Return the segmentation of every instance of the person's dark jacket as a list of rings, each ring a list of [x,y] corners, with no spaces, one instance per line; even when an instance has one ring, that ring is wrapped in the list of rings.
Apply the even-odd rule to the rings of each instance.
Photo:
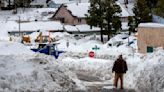
[[[114,63],[112,70],[112,72],[121,73],[126,73],[127,69],[128,71],[127,65],[125,60],[121,58],[117,59]]]

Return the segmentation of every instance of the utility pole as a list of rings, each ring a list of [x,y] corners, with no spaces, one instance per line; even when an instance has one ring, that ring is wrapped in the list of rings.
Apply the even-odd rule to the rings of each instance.
[[[11,7],[11,1],[9,0],[9,2],[7,3],[9,3],[8,7]]]
[[[19,21],[19,36],[21,36],[20,29],[20,16],[18,16],[19,20],[18,23]]]
[[[100,23],[100,32],[101,38],[101,42],[103,42],[103,30],[102,23]],[[101,0],[99,0],[99,15],[101,19],[102,15],[101,16],[102,12],[102,8],[101,4],[102,6],[101,2],[102,4]]]

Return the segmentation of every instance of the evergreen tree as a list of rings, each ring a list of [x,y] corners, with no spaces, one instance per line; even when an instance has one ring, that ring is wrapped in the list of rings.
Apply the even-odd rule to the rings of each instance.
[[[155,12],[156,14],[164,18],[164,0],[158,0],[157,7],[156,5]]]
[[[119,14],[121,11],[120,7],[114,2],[116,1],[110,0],[105,0],[105,5],[104,5],[106,10],[104,15],[106,23],[106,28],[105,26],[106,31],[108,34],[108,38],[109,40],[110,36],[117,33],[117,31],[121,29],[121,23],[120,19]]]
[[[32,0],[15,0],[15,5],[18,7],[29,7]]]
[[[137,0],[135,4],[133,10],[134,15],[135,13],[135,20],[137,25],[140,23],[147,22],[151,22],[152,21],[152,17],[150,8],[148,7],[147,2],[146,0]]]
[[[157,4],[158,0],[147,0],[147,4],[150,9],[151,9],[155,8],[156,4]]]
[[[128,17],[128,22],[129,30],[128,28],[129,34],[130,36],[132,32],[135,32],[135,28],[137,27],[135,22],[135,18],[131,16]]]
[[[101,32],[101,40],[103,43],[103,35],[104,33],[109,35],[109,36],[116,33],[117,31],[121,29],[121,23],[120,19],[119,14],[121,11],[120,7],[113,1],[115,0],[90,0],[91,5],[90,8],[88,16],[87,14],[87,19],[86,19],[88,24],[92,26],[90,27],[95,26],[96,26],[101,28],[100,34]]]
[[[15,9],[16,9],[15,13],[17,13],[17,8],[21,7],[22,8],[25,10],[25,7],[29,7],[31,2],[33,1],[31,0],[14,0]]]
[[[91,5],[89,11],[89,15],[85,15],[88,17],[86,19],[88,24],[92,27],[93,26],[100,27],[101,28],[100,32],[101,36],[101,42],[103,42],[103,27],[104,29],[103,22],[103,14],[104,12],[102,10],[102,4],[101,0],[90,0]]]

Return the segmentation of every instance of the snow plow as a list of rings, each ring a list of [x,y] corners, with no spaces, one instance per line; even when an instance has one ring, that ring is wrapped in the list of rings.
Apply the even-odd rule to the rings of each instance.
[[[54,43],[52,44],[39,44],[38,48],[34,49],[31,49],[32,51],[46,54],[47,55],[51,55],[55,57],[57,60],[58,58],[61,53],[64,53],[64,51],[59,51],[57,47],[57,44],[59,43]]]

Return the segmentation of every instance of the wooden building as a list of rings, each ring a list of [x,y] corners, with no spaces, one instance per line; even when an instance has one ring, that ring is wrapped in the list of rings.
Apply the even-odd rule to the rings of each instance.
[[[137,42],[138,48],[139,53],[149,53],[153,52],[155,48],[159,47],[163,47],[164,49],[164,26],[163,24],[153,23],[141,23],[138,28],[138,38]]]

